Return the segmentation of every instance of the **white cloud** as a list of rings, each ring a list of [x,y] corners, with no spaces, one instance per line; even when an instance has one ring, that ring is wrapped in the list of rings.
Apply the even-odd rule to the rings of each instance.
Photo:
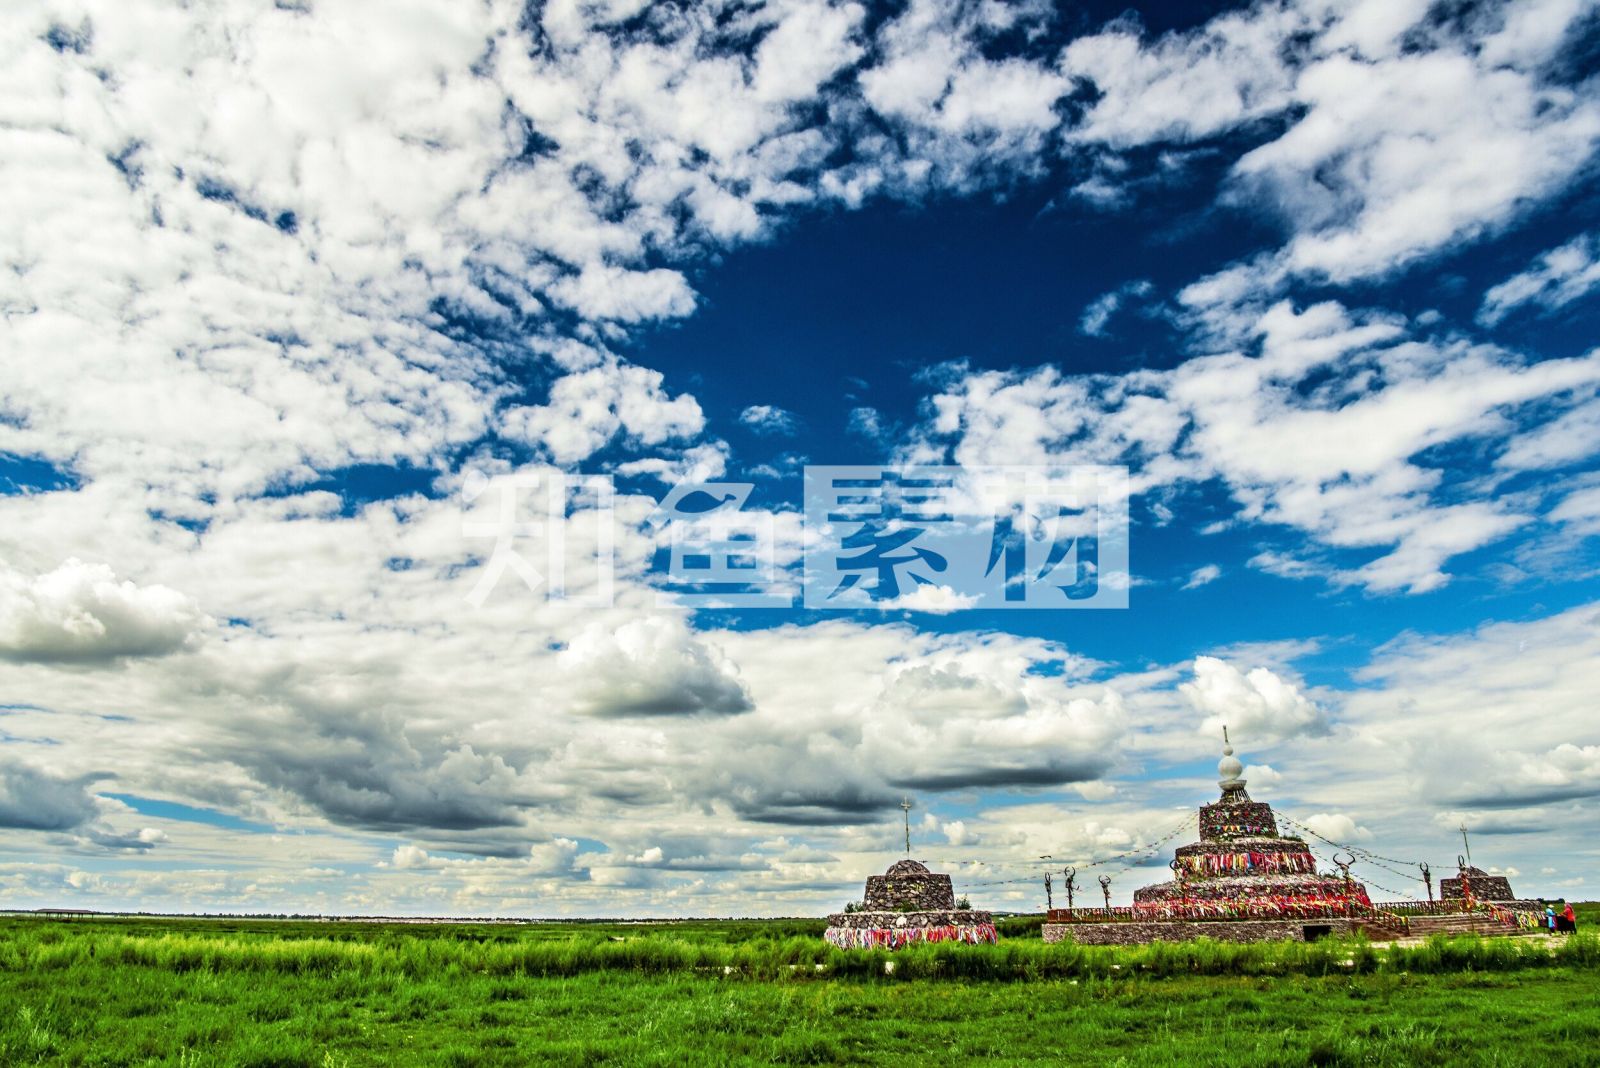
[[[1528,471],[1582,458],[1592,360],[1543,362],[1450,339],[1419,341],[1396,318],[1258,299],[1305,276],[1364,277],[1496,227],[1560,187],[1586,156],[1592,103],[1544,69],[1578,7],[1546,0],[1397,48],[1414,5],[1258,9],[1146,44],[1122,23],[1056,54],[1050,6],[914,1],[881,25],[855,3],[788,3],[724,10],[587,2],[459,4],[161,8],[90,2],[0,14],[0,189],[6,194],[0,450],[71,467],[76,488],[0,500],[0,627],[8,662],[6,746],[50,746],[51,772],[18,762],[0,772],[0,849],[36,855],[43,834],[64,848],[172,849],[174,871],[15,864],[0,879],[5,897],[227,908],[248,899],[332,912],[710,911],[729,900],[792,913],[891,854],[903,791],[1063,791],[1071,807],[998,805],[931,828],[970,849],[1124,848],[1175,817],[1164,786],[1105,780],[1130,756],[1190,748],[1194,727],[1170,667],[1096,684],[1092,665],[1050,641],[844,621],[721,633],[643,611],[656,599],[636,574],[651,547],[624,521],[617,607],[600,616],[552,606],[513,586],[473,610],[463,597],[482,570],[455,503],[418,494],[367,506],[322,490],[260,500],[353,463],[515,467],[524,451],[568,465],[621,445],[620,475],[719,474],[730,455],[683,384],[616,358],[632,328],[693,313],[695,268],[815,207],[1010,186],[1066,160],[1079,186],[1121,201],[1146,176],[1111,153],[1158,139],[1272,138],[1235,187],[1282,206],[1291,250],[1193,286],[1243,338],[1170,369],[1082,379],[1051,369],[947,375],[921,446],[1018,463],[1069,455],[1134,462],[1143,487],[1225,484],[1244,522],[1304,532],[1314,551],[1386,553],[1375,563],[1313,557],[1309,570],[1380,589],[1437,585],[1445,560],[1535,516],[1536,504],[1453,479],[1426,459],[1440,445],[1506,442],[1501,467]],[[1385,781],[1378,795],[1505,805],[1539,793],[1578,805],[1593,789],[1584,622],[1393,651],[1380,686],[1344,697],[1335,734],[1307,737],[1319,714],[1286,668],[1196,668],[1193,701],[1296,738],[1295,790],[1377,827],[1347,796],[1350,765]],[[114,751],[108,791],[185,800],[295,832],[249,836],[176,819],[127,830],[125,810],[92,793]],[[1420,106],[1391,116],[1339,81],[1353,70]],[[42,42],[50,17],[93,25],[81,53]],[[1527,713],[1525,742],[1482,713],[1480,693]],[[1581,526],[1597,509],[1577,484],[1546,518]],[[899,430],[863,405],[850,427],[877,441]],[[1448,758],[1423,756],[1413,783],[1398,756],[1444,737]],[[1505,767],[1519,780],[1503,794],[1464,787]],[[1486,137],[1497,159],[1468,159],[1461,138]],[[1097,83],[1092,104],[1065,101],[1076,77]],[[1454,743],[1458,721],[1499,750]],[[119,659],[114,673],[50,662]],[[237,622],[210,634],[199,605]],[[769,848],[774,823],[804,838]]]
[[[1195,657],[1193,680],[1178,687],[1193,709],[1204,717],[1201,731],[1220,738],[1222,727],[1227,726],[1237,738],[1276,739],[1326,730],[1326,720],[1316,706],[1297,687],[1267,668],[1256,668],[1246,673],[1231,664],[1209,656]]]
[[[923,583],[917,585],[893,599],[875,603],[874,607],[884,611],[902,610],[941,614],[969,609],[975,605],[979,599],[976,595],[963,594],[947,586]]]
[[[1462,20],[1423,20],[1429,6],[1421,0],[1372,0],[1340,6],[1314,2],[1269,4],[1219,16],[1199,28],[1144,40],[1135,26],[1117,25],[1071,42],[1061,55],[1063,71],[1092,83],[1098,93],[1069,137],[1114,153],[1152,144],[1196,141],[1270,119],[1283,122],[1282,132],[1243,155],[1231,171],[1231,200],[1246,210],[1275,209],[1288,231],[1288,241],[1261,280],[1273,286],[1287,274],[1341,283],[1380,275],[1502,227],[1520,211],[1566,187],[1589,159],[1600,136],[1600,108],[1584,88],[1562,85],[1547,69],[1591,6],[1574,0],[1488,7]],[[1145,179],[1116,155],[1106,154],[1088,196],[1112,206]]]
[[[1102,142],[1116,149],[1165,140],[1188,141],[1208,137],[1255,118],[1275,113],[1288,105],[1294,75],[1283,59],[1287,38],[1308,28],[1308,18],[1288,5],[1264,5],[1248,11],[1225,14],[1194,31],[1164,36],[1146,46],[1131,27],[1118,27],[1073,41],[1062,53],[1061,68],[1069,77],[1089,80],[1100,94],[1071,135],[1076,140]]]
[[[1198,588],[1214,581],[1220,577],[1222,573],[1221,568],[1214,564],[1208,564],[1195,569],[1184,583],[1182,589],[1188,590]]]
[[[787,436],[795,432],[797,425],[796,419],[793,413],[772,405],[751,405],[742,410],[739,417],[740,422],[759,434]]]
[[[1509,413],[1532,401],[1547,401],[1600,382],[1600,358],[1531,361],[1499,349],[1458,341],[1408,341],[1403,323],[1382,313],[1353,314],[1333,301],[1298,310],[1285,301],[1253,314],[1239,339],[1253,349],[1195,357],[1170,370],[1069,376],[1050,364],[1028,372],[982,371],[960,373],[930,399],[931,417],[901,452],[909,461],[934,462],[947,455],[963,465],[1068,462],[1132,465],[1132,491],[1220,478],[1231,490],[1243,521],[1291,526],[1333,550],[1388,548],[1386,554],[1355,566],[1289,560],[1267,551],[1256,559],[1285,573],[1322,574],[1341,584],[1423,592],[1448,582],[1443,566],[1451,557],[1497,540],[1531,519],[1500,498],[1440,500],[1442,489],[1485,495],[1485,487],[1446,484],[1447,471],[1418,461],[1426,450],[1457,440],[1513,438]]]
[[[658,371],[612,361],[558,378],[551,387],[548,404],[507,409],[502,418],[502,433],[541,448],[558,464],[581,462],[620,434],[649,447],[692,437],[704,428],[704,416],[696,399],[686,394],[671,396],[662,389],[663,377]]]
[[[1275,204],[1295,233],[1283,252],[1289,270],[1338,282],[1384,274],[1462,239],[1471,239],[1504,223],[1516,210],[1565,186],[1590,156],[1600,135],[1600,106],[1572,91],[1543,87],[1533,74],[1502,67],[1486,68],[1475,57],[1448,49],[1369,62],[1339,54],[1312,65],[1297,80],[1294,97],[1307,113],[1279,139],[1245,154],[1235,168],[1236,181],[1247,196]]]
[[[1549,311],[1555,311],[1581,298],[1600,284],[1600,241],[1593,235],[1584,235],[1541,255],[1529,268],[1492,287],[1485,293],[1478,315],[1479,322],[1486,326],[1494,326],[1517,309],[1532,304]]]
[[[584,267],[577,275],[559,280],[550,287],[549,294],[564,306],[591,320],[616,320],[627,324],[645,320],[683,317],[694,311],[694,295],[683,276],[676,271],[661,269],[641,271],[592,264]]]
[[[1137,280],[1100,295],[1086,307],[1080,319],[1080,330],[1088,336],[1105,337],[1110,319],[1130,297],[1144,297],[1152,291],[1154,285],[1146,280]]]
[[[754,706],[735,665],[714,645],[694,636],[679,619],[662,616],[640,618],[618,626],[605,622],[596,622],[574,637],[559,658],[560,668],[576,682],[577,712],[597,716],[678,716],[699,714],[726,715],[748,712]]]
[[[884,435],[885,430],[880,412],[872,407],[862,406],[851,409],[847,426],[848,432],[870,439],[879,439]]]
[[[31,578],[14,571],[0,572],[0,659],[89,663],[124,657],[162,656],[191,646],[211,623],[190,597],[162,585],[139,586],[130,581],[119,581],[109,567],[70,558],[52,571]]]
[[[1581,535],[1591,535],[1600,534],[1600,486],[1590,486],[1585,488],[1577,489],[1565,496],[1549,513],[1549,520],[1565,525],[1574,532]]]
[[[1099,701],[1083,698],[1060,700],[1018,686],[1013,680],[958,662],[909,666],[893,674],[862,730],[863,758],[895,785],[927,789],[1005,785],[1060,785],[1099,778],[1110,764],[1110,748],[1122,731],[1122,705],[1115,694],[1106,694]]]
[[[1600,441],[1600,398],[1590,398],[1552,420],[1513,437],[1506,448],[1495,460],[1496,467],[1514,471],[1552,469],[1576,463],[1594,454],[1594,442]]]
[[[1371,831],[1359,825],[1348,815],[1341,813],[1317,813],[1306,817],[1303,822],[1311,831],[1332,842],[1342,844],[1371,841],[1374,837]]]

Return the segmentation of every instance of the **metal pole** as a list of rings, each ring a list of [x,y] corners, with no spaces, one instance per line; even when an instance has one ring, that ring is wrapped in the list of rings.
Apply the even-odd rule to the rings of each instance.
[[[1102,888],[1105,903],[1105,907],[1108,913],[1110,909],[1109,892],[1109,888],[1111,884],[1111,878],[1106,875],[1101,875],[1098,880]]]
[[[1466,865],[1471,865],[1470,845],[1468,839],[1467,829],[1463,821],[1460,827],[1464,845]]]
[[[1052,883],[1052,875],[1047,871],[1044,876],[1044,885],[1047,897],[1047,912],[1053,910]]]
[[[903,798],[900,806],[904,810],[905,828],[905,850],[908,858],[911,852],[910,846],[909,827],[909,815],[912,805],[908,798]]]
[[[1068,901],[1068,909],[1074,908],[1074,889],[1076,870],[1074,867],[1068,867],[1063,870]]]
[[[1426,885],[1428,898],[1430,904],[1434,903],[1434,899],[1431,870],[1426,861],[1419,864],[1423,879]]]

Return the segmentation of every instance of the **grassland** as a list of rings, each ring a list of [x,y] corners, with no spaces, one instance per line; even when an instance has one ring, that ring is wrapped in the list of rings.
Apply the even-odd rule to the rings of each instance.
[[[1586,934],[1551,947],[1542,939],[1465,939],[1385,949],[1360,942],[1240,946],[1213,943],[1128,949],[1046,945],[1020,936],[993,947],[936,946],[889,954],[841,953],[822,944],[813,921],[632,925],[436,926],[204,920],[49,920],[0,918],[0,1064],[351,1065],[411,1063],[436,1065],[819,1063],[1062,1063],[1144,1065],[1567,1065],[1600,1063],[1600,941]]]

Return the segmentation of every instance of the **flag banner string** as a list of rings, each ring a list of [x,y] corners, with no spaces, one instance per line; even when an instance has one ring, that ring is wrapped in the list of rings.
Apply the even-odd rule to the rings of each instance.
[[[1148,853],[1158,852],[1160,848],[1194,824],[1198,818],[1198,812],[1191,812],[1173,829],[1161,837],[1145,845],[1106,858],[1079,863],[1075,863],[1051,856],[1043,857],[1025,863],[1033,864],[1058,865],[1064,864],[1080,868],[1088,868],[1109,864],[1124,859]]]
[[[1417,897],[1414,890],[1396,890],[1392,888],[1378,883],[1373,879],[1362,876],[1361,881],[1383,892],[1404,900],[1421,904],[1423,899]],[[1395,870],[1382,865],[1374,865],[1389,871]],[[1410,877],[1409,873],[1395,872],[1405,877]],[[1358,858],[1357,863],[1359,864],[1368,862]],[[1338,867],[1334,863],[1332,867]]]
[[[1162,847],[1189,828],[1198,818],[1197,813],[1191,813],[1176,827],[1158,839],[1118,854],[1096,860],[1070,864],[1062,859],[1050,857],[1019,861],[930,858],[930,863],[959,867],[973,865],[1002,869],[1045,864],[1053,866],[1070,866],[1083,869],[1101,866],[1132,857],[1141,857],[1158,853]],[[961,884],[968,887],[978,887],[1037,881],[1043,872],[1025,877],[997,880],[990,882]],[[1115,874],[1125,873],[1138,865],[1128,865]]]
[[[1370,879],[1362,879],[1365,883],[1387,894],[1395,895],[1408,901],[1417,902],[1421,902],[1410,891],[1398,891],[1378,883]]]
[[[1282,820],[1298,830],[1306,832],[1329,846],[1360,856],[1364,856],[1374,863],[1387,862],[1417,869],[1419,862],[1399,859],[1383,856],[1361,847],[1335,842],[1318,833],[1296,820],[1280,811],[1276,814]],[[1403,875],[1408,873],[1396,872]]]

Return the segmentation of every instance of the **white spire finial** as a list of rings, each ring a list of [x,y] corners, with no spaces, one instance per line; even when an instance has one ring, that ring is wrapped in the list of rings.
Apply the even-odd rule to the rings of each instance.
[[[1234,751],[1228,738],[1226,725],[1223,729],[1225,743],[1223,751],[1223,756],[1218,765],[1218,771],[1220,778],[1219,785],[1223,787],[1225,791],[1233,787],[1242,787],[1245,783],[1241,777],[1243,770],[1242,762],[1234,755]]]

